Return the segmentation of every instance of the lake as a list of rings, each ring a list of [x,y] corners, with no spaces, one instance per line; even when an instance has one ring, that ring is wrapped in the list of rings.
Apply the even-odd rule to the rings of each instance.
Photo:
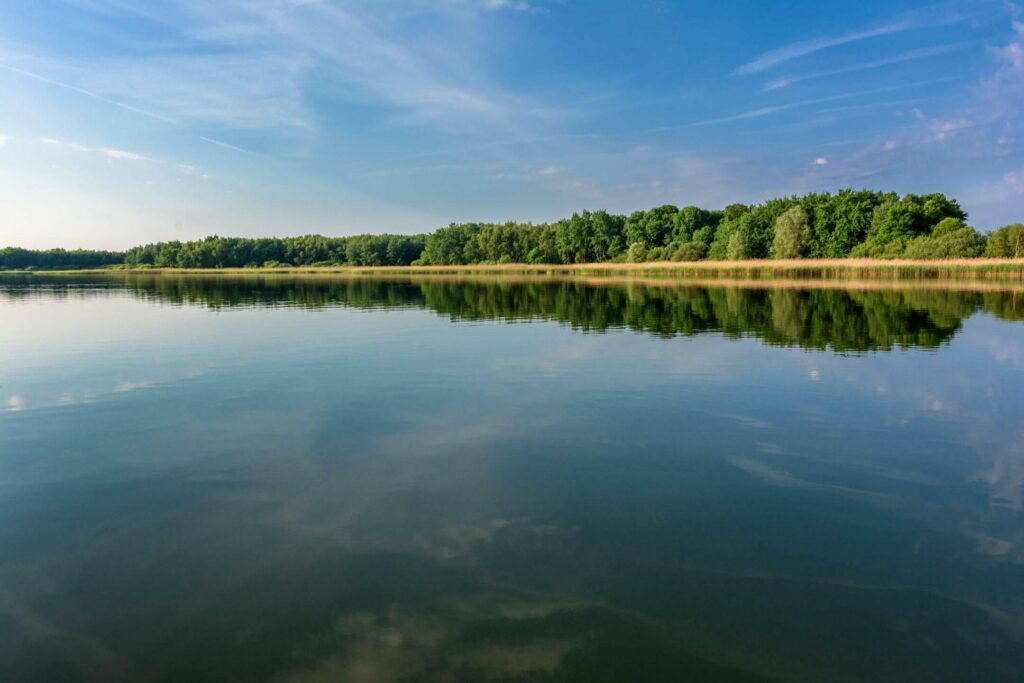
[[[778,286],[503,278],[124,275],[84,277],[0,276],[0,667],[5,681],[1018,681],[1024,678],[1024,289],[968,285],[952,290],[790,282]]]

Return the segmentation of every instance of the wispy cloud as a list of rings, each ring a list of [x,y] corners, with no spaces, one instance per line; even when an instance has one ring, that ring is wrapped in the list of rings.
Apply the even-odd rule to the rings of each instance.
[[[40,74],[0,62],[0,68],[30,78],[86,96],[126,110],[141,115],[163,121],[167,123],[174,123],[173,120],[161,115],[105,97],[97,93],[55,79],[49,78]]]
[[[983,165],[990,180],[970,185],[959,195],[976,219],[980,219],[979,227],[992,227],[996,221],[1005,221],[1005,217],[1019,215],[1019,205],[1024,192],[1024,175],[1016,168],[1007,169],[998,161],[1017,157],[1009,131],[1016,130],[1020,124],[1019,112],[1024,108],[1024,24],[1013,22],[1014,38],[1006,44],[989,50],[997,62],[993,73],[976,84],[973,95],[966,98],[973,105],[931,115],[917,108],[905,113],[906,124],[880,138],[876,138],[829,165],[828,178],[833,182],[848,183],[876,175],[934,174],[937,169],[961,169],[976,165]]]
[[[205,142],[241,153],[251,154],[252,151],[218,140],[204,136],[198,136],[199,139]]]
[[[487,9],[494,10],[509,10],[544,14],[548,13],[548,8],[540,7],[522,0],[485,0],[484,5]]]
[[[78,86],[64,80],[56,84],[158,115],[184,124],[229,129],[314,128],[322,124],[311,101],[328,92],[331,96],[389,108],[390,115],[384,118],[393,125],[427,126],[459,134],[496,131],[521,135],[532,126],[557,116],[557,110],[500,86],[483,65],[479,46],[463,39],[465,29],[442,50],[437,49],[438,31],[429,40],[388,23],[361,5],[323,2],[267,2],[260,0],[226,0],[217,3],[177,0],[147,12],[147,19],[165,24],[180,35],[185,54],[156,54],[142,58],[108,58],[69,65]],[[484,9],[530,11],[538,9],[530,3],[508,0],[478,5]],[[135,11],[106,3],[107,11]]]
[[[1002,204],[1012,201],[1019,204],[1024,198],[1024,169],[1004,173],[994,181],[982,182],[970,188],[962,194],[963,200],[973,205],[988,206]]]
[[[1014,39],[1005,46],[993,48],[991,52],[999,62],[999,68],[992,77],[982,82],[982,90],[990,107],[995,107],[1001,114],[1016,110],[1024,96],[1024,21],[1012,21]]]
[[[821,108],[816,113],[835,113],[860,110],[883,107],[895,107],[910,104],[925,102],[928,98],[922,98],[911,98],[895,100],[886,100],[861,104]]]
[[[593,179],[581,174],[570,172],[560,167],[552,166],[545,166],[540,168],[531,168],[522,170],[500,171],[489,176],[491,180],[501,182],[534,183],[566,195],[585,199],[589,201],[600,201],[606,197],[606,189]]]
[[[7,144],[9,138],[5,135],[0,134],[0,148],[1,148]]]
[[[868,26],[843,34],[809,39],[795,42],[763,53],[753,60],[736,69],[735,74],[748,74],[760,72],[791,60],[830,48],[896,33],[958,23],[979,15],[977,4],[969,6],[958,3],[943,3],[909,11],[897,16],[885,22]],[[979,3],[986,6],[990,3]]]
[[[112,160],[165,163],[145,155],[121,149],[103,148],[97,148],[75,142],[67,142],[51,137],[43,137],[38,141],[43,145],[55,147],[65,147],[80,152],[97,154]]]
[[[198,178],[205,181],[209,176],[192,164],[164,160],[128,150],[100,147],[93,147],[76,142],[69,142],[50,137],[39,138],[39,143],[45,146],[68,149],[78,152],[100,156],[111,161],[138,162],[171,168],[185,176]]]
[[[212,44],[197,47],[198,54],[152,56],[142,60],[111,59],[95,62],[80,70],[79,77],[93,89],[116,96],[119,101],[127,99],[163,113],[165,119],[182,125],[198,127],[214,126],[234,130],[254,130],[280,127],[303,128],[313,125],[315,120],[306,102],[303,89],[310,60],[299,53],[285,54],[267,54],[254,50],[233,48],[231,44]]]
[[[888,92],[908,90],[912,88],[950,82],[964,79],[962,75],[942,78],[925,80],[908,83],[822,97],[791,102],[779,105],[763,107],[723,117],[719,117],[683,124],[649,129],[643,132],[649,133],[670,131],[683,128],[725,123],[757,118],[785,111],[809,106]]]
[[[807,74],[783,76],[769,82],[762,90],[766,91],[777,90],[799,82],[877,68],[895,64],[938,56],[965,49],[974,43],[968,42],[961,42],[927,48],[912,50],[890,57],[866,62],[836,69],[815,72]]]
[[[149,158],[139,154],[123,150],[111,149],[103,149],[99,151],[109,158],[120,160],[143,161],[152,161]]]
[[[179,122],[173,118],[131,105],[99,94],[90,90],[83,88],[24,69],[0,62],[0,68],[47,84],[86,96],[133,113],[157,120],[172,126],[178,126]],[[203,136],[197,136],[200,140],[239,152],[250,153],[249,151],[236,146]],[[143,160],[147,157],[117,150],[105,150],[111,158],[134,158],[138,160]],[[44,138],[44,142],[54,144],[60,142],[53,138]],[[83,151],[89,151],[81,146],[71,144]]]

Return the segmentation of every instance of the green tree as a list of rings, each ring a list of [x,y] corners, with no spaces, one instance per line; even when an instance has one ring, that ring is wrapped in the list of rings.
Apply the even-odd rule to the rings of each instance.
[[[798,258],[806,256],[809,252],[813,243],[813,235],[807,213],[799,206],[795,206],[778,216],[775,222],[774,236],[770,251],[771,258],[782,259]]]
[[[748,241],[745,234],[742,230],[737,230],[731,236],[728,243],[727,256],[728,260],[742,260],[750,258],[750,251]]]
[[[1019,258],[1024,257],[1024,224],[1017,223],[1005,226],[996,230],[988,236],[985,256],[1000,258]]]
[[[641,243],[648,248],[663,246],[670,242],[674,231],[678,230],[680,224],[679,209],[671,205],[666,205],[645,211],[636,211],[626,219],[624,227],[625,239],[628,244]]]
[[[959,206],[955,200],[950,200],[941,194],[918,195],[908,194],[898,200],[895,195],[887,197],[883,203],[875,207],[871,226],[865,239],[869,246],[865,250],[873,253],[879,251],[886,253],[885,247],[889,242],[900,241],[905,243],[919,236],[930,234],[933,228],[944,218],[967,219],[966,214]]]

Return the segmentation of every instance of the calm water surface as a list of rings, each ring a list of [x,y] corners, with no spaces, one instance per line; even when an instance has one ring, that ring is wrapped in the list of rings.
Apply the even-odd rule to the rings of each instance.
[[[1024,667],[1024,293],[1012,291],[774,289],[493,280],[129,277],[111,279],[0,277],[0,678],[6,681],[637,681],[1020,681]]]

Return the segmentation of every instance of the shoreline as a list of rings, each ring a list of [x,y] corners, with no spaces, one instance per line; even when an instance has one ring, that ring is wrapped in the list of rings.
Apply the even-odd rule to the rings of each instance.
[[[1024,259],[973,258],[945,260],[814,259],[674,262],[555,264],[483,264],[431,266],[303,266],[264,268],[110,268],[62,270],[22,270],[0,271],[0,274],[57,276],[66,275],[203,275],[207,276],[316,275],[361,276],[390,275],[516,275],[530,277],[642,277],[663,279],[762,280],[874,280],[881,279],[897,281],[946,280],[1005,280],[1009,282],[1024,281]]]

